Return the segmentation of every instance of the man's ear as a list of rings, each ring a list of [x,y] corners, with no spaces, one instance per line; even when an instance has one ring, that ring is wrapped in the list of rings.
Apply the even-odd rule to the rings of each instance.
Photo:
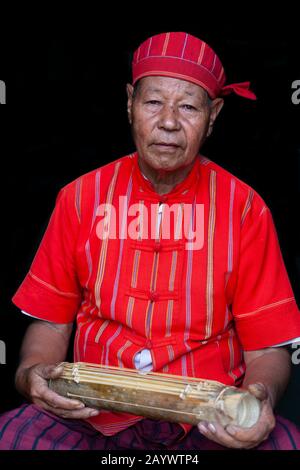
[[[215,98],[210,104],[210,116],[208,129],[207,136],[211,135],[213,129],[214,123],[222,108],[224,104],[224,100],[221,98]]]
[[[129,122],[131,125],[132,121],[132,111],[133,97],[134,87],[130,84],[129,83],[126,85],[127,97],[127,110]]]

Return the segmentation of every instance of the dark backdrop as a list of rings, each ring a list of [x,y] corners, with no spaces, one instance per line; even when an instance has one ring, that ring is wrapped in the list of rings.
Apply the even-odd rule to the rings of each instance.
[[[1,379],[0,411],[19,405],[21,399],[14,389],[13,380],[22,336],[29,321],[12,304],[10,299],[27,272],[52,210],[58,190],[65,184],[82,174],[128,153],[134,150],[127,121],[125,83],[130,80],[130,54],[147,36],[167,30],[185,30],[207,41],[219,54],[227,72],[228,82],[250,80],[258,98],[257,103],[233,96],[226,98],[226,104],[216,124],[213,135],[205,145],[203,153],[255,188],[265,200],[272,211],[288,272],[299,304],[300,297],[299,282],[300,259],[298,222],[300,166],[300,144],[299,125],[300,107],[291,103],[292,82],[300,78],[299,59],[300,39],[282,37],[278,32],[260,35],[253,28],[250,34],[226,28],[215,30],[166,23],[160,27],[143,29],[127,28],[112,30],[109,36],[103,30],[88,36],[78,31],[76,36],[60,38],[50,34],[33,38],[26,34],[13,39],[9,38],[1,54],[0,79],[7,82],[7,105],[0,108],[1,128],[1,180],[2,246],[0,311],[1,327],[0,339],[6,343],[6,364],[0,365]],[[299,392],[300,366],[294,365],[291,384],[279,408],[282,413],[300,424]]]

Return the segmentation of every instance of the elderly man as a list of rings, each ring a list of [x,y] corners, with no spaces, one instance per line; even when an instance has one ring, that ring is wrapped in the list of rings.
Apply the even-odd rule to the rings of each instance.
[[[199,153],[200,148],[213,129],[214,123],[223,106],[223,96],[234,92],[246,98],[256,99],[247,82],[225,86],[225,73],[219,58],[206,43],[186,33],[165,33],[149,38],[135,52],[133,62],[133,83],[127,85],[129,119],[137,151],[81,177],[61,189],[47,230],[28,274],[12,300],[20,309],[35,318],[25,335],[16,380],[18,390],[32,403],[1,416],[1,449],[220,449],[229,448],[288,449],[300,447],[300,433],[294,425],[279,417],[275,419],[273,410],[288,382],[290,371],[290,358],[283,346],[300,336],[300,318],[281,255],[270,211],[262,199],[253,189]],[[252,428],[244,429],[231,425],[224,428],[218,423],[200,422],[197,427],[151,420],[129,414],[89,409],[79,402],[59,396],[47,387],[47,379],[58,377],[61,371],[56,365],[65,359],[74,320],[77,324],[73,360],[219,380],[225,384],[246,387],[262,401],[262,411],[259,421]],[[133,220],[134,208],[138,208],[139,216]],[[170,207],[176,208],[171,219]]]

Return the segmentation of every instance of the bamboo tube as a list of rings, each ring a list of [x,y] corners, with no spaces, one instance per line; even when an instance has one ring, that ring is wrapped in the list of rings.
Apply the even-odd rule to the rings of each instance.
[[[218,422],[223,425],[234,424],[244,427],[250,427],[256,423],[260,414],[260,402],[248,392],[216,381],[151,372],[147,373],[142,373],[137,370],[85,363],[63,363],[63,374],[57,379],[49,381],[49,387],[62,396],[80,400],[87,406],[99,409],[103,409],[130,413],[154,419],[190,424],[195,425],[200,421]]]

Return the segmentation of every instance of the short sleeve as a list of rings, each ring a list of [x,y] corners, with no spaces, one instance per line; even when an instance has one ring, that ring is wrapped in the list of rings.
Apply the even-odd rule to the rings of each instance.
[[[74,321],[81,299],[81,291],[76,272],[76,244],[80,223],[77,216],[72,192],[72,188],[65,187],[58,194],[54,210],[52,214],[47,228],[29,271],[12,300],[16,306],[34,316],[43,320],[59,323],[66,323]]]
[[[291,339],[300,336],[300,314],[293,293],[282,256],[276,231],[270,211],[258,195],[254,195],[252,206],[246,216],[241,229],[241,235],[239,261],[236,286],[232,306],[232,310],[238,335],[244,350],[252,350],[265,348]]]

